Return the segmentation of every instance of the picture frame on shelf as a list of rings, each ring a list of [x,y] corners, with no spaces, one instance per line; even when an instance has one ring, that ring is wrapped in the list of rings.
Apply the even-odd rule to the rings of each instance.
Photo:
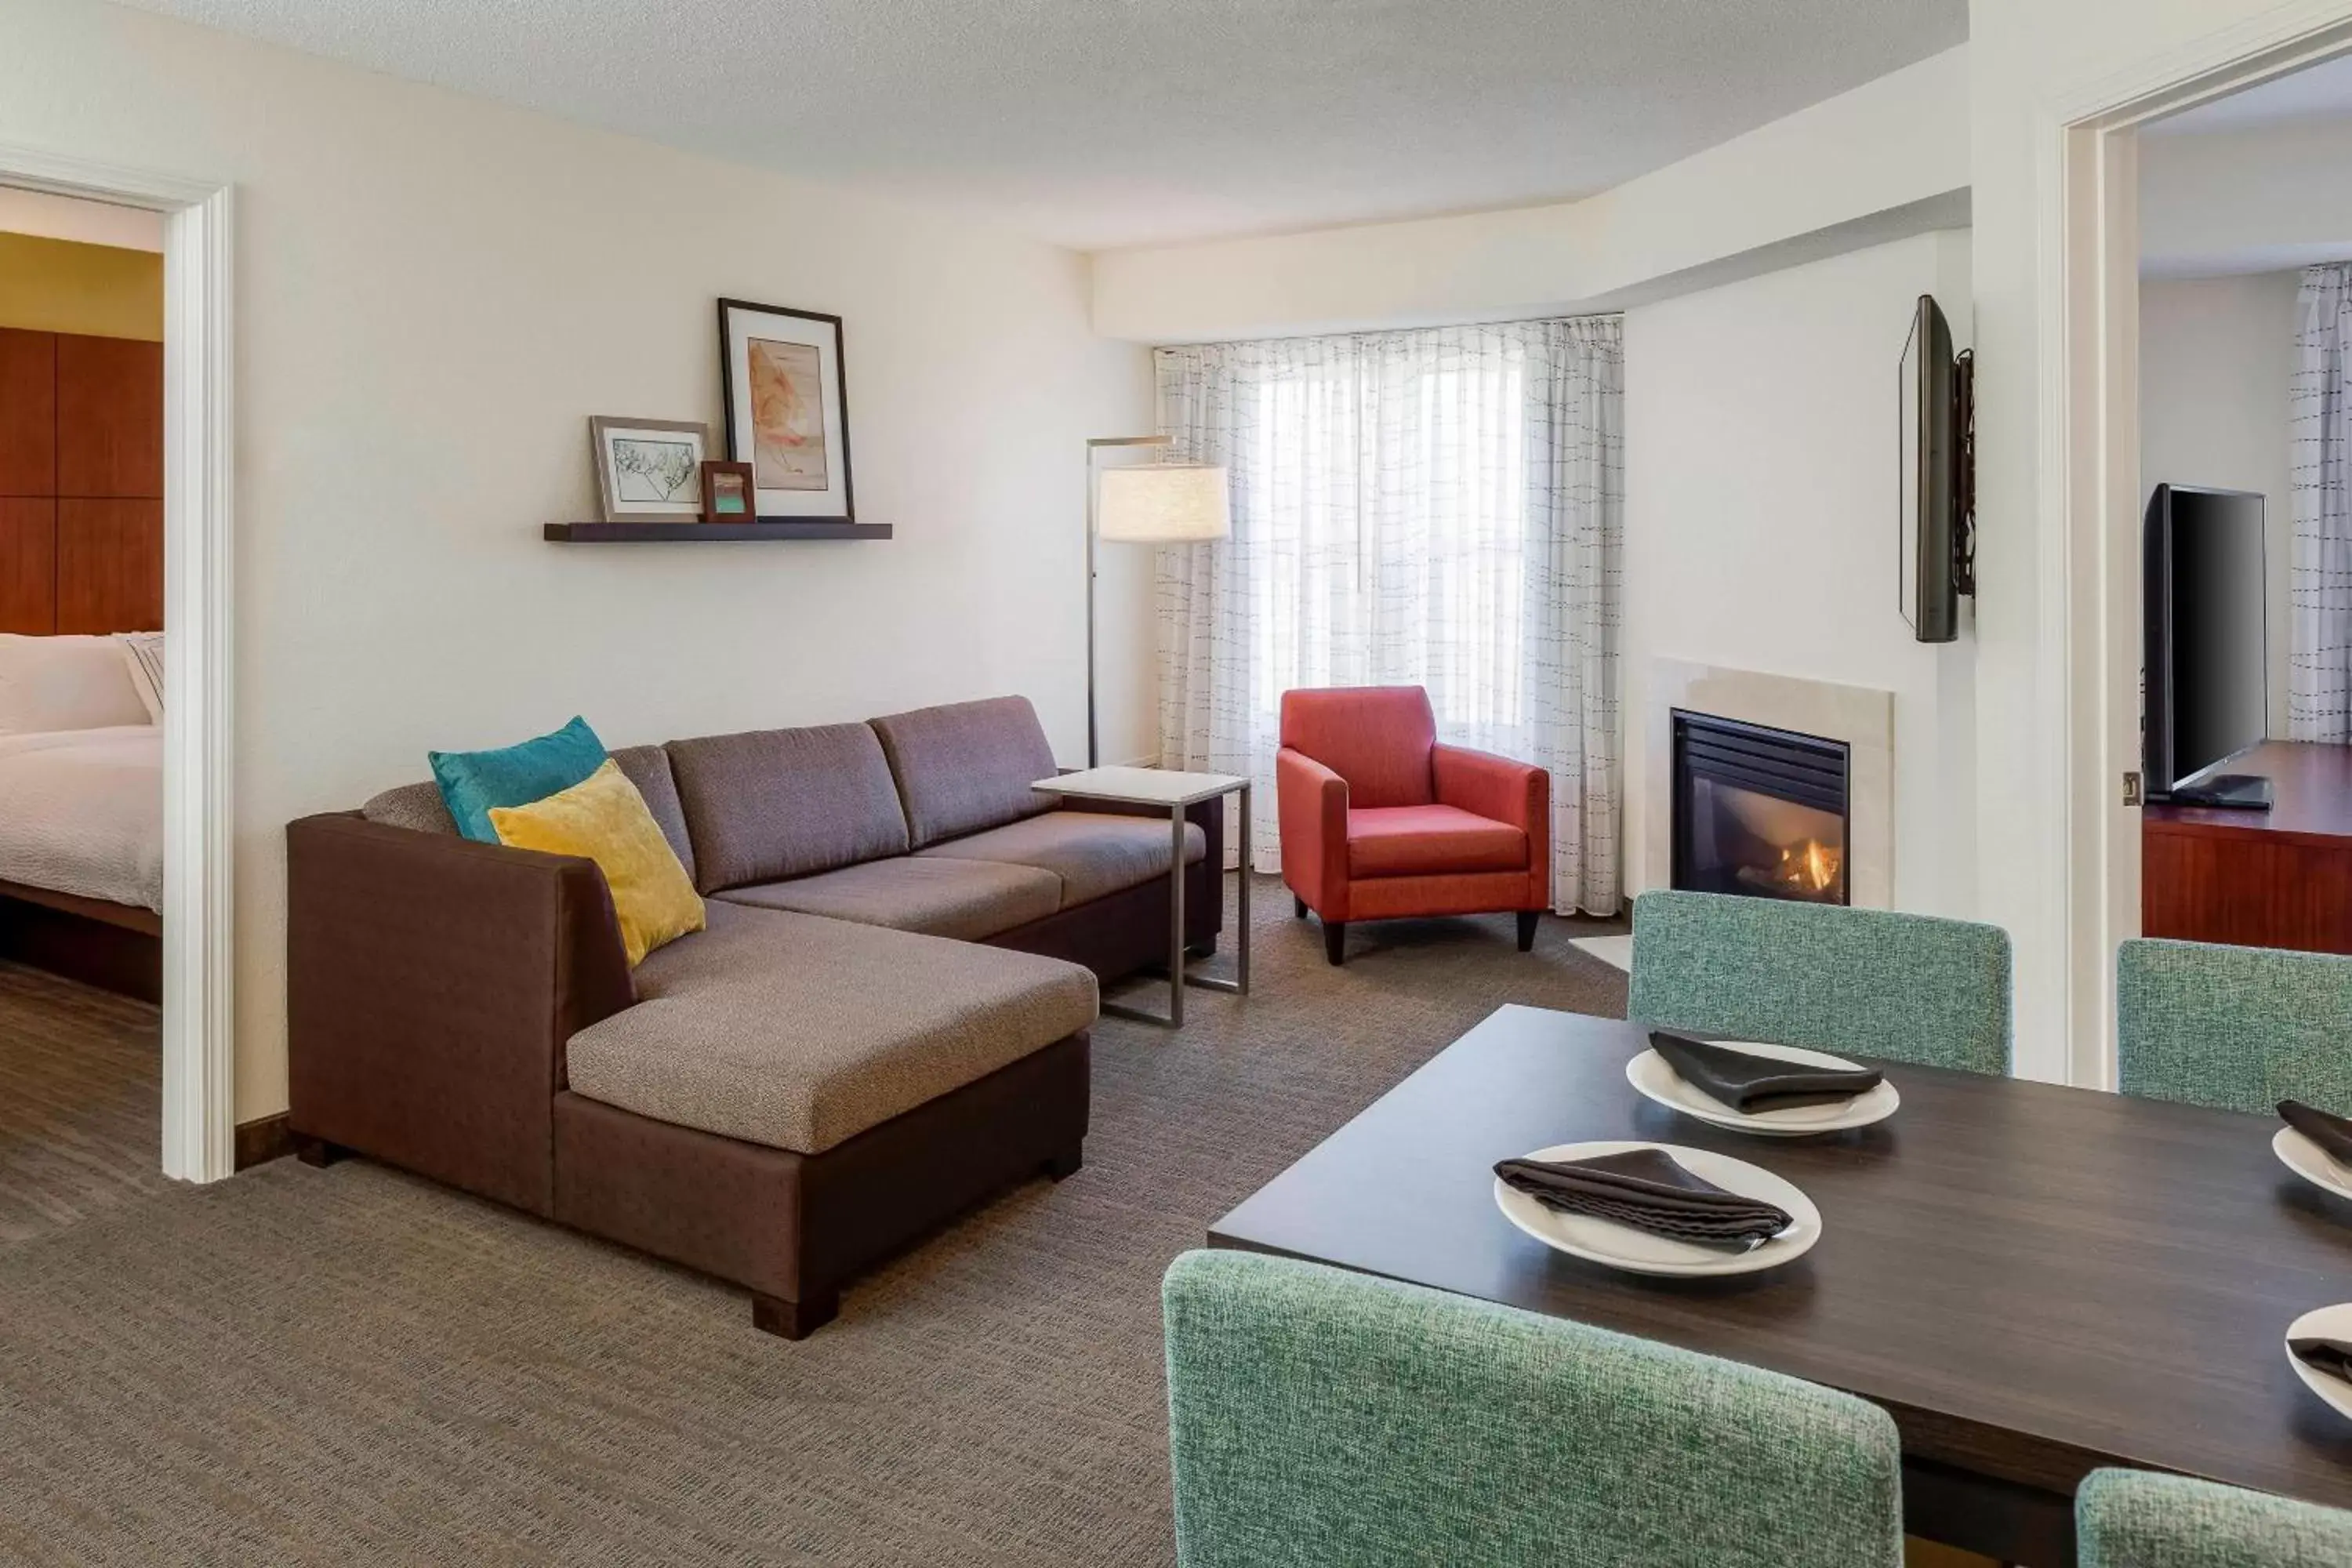
[[[757,521],[754,468],[751,463],[722,460],[705,460],[700,466],[702,521],[709,523],[750,523]]]
[[[855,520],[841,317],[723,298],[718,304],[728,458],[752,468],[754,516],[770,521],[853,523]]]
[[[601,517],[603,521],[699,521],[703,503],[701,469],[712,446],[709,426],[701,422],[600,416],[590,417],[590,437]]]

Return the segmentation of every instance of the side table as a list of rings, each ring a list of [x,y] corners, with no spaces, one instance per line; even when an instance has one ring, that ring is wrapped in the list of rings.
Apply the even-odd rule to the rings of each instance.
[[[1173,1028],[1182,1026],[1185,985],[1244,994],[1249,991],[1251,922],[1251,880],[1248,870],[1252,786],[1247,777],[1125,766],[1102,766],[1033,782],[1033,789],[1070,798],[1165,808],[1171,825],[1171,916],[1169,969],[1170,1002],[1166,1017],[1106,1001],[1103,1013]],[[1192,805],[1237,793],[1240,879],[1235,981],[1188,973],[1185,953],[1184,925],[1187,810]],[[1212,868],[1211,887],[1221,887],[1222,868]]]

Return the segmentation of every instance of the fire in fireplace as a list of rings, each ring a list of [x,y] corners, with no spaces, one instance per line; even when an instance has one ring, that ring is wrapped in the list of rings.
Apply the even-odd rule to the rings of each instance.
[[[1849,821],[1847,745],[1821,738],[1676,710],[1673,710],[1672,885],[1679,889],[1841,904],[1849,902],[1846,858]]]

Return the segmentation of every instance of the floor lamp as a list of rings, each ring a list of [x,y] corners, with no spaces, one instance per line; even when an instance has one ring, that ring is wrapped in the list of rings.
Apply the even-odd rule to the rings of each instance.
[[[1162,436],[1093,438],[1087,442],[1087,767],[1100,764],[1097,698],[1097,540],[1138,544],[1202,542],[1229,537],[1231,530],[1226,469],[1221,467],[1162,462],[1097,470],[1096,454],[1106,447],[1168,448],[1171,438]]]

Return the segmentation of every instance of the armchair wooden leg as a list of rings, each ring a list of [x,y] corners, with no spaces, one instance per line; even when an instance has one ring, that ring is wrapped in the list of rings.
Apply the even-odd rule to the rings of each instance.
[[[1517,912],[1517,948],[1522,952],[1531,952],[1538,931],[1541,910],[1522,910]]]
[[[1344,964],[1344,946],[1347,922],[1325,921],[1322,926],[1328,962],[1335,967]]]
[[[1305,900],[1294,895],[1294,918],[1304,920],[1307,916],[1308,911],[1308,907]]]

